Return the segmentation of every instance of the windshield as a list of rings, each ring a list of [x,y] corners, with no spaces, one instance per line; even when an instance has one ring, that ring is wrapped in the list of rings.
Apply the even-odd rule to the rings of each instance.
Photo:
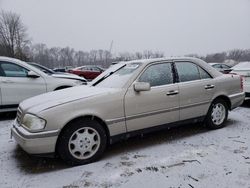
[[[53,71],[48,69],[48,68],[43,67],[36,64],[31,64],[30,62],[30,65],[36,68],[45,73],[50,75],[53,74]]]
[[[139,63],[129,63],[131,64],[126,64],[121,67],[115,71],[113,72],[109,72],[97,82],[94,86],[99,87],[117,88],[122,88],[127,82],[131,77],[136,69],[142,64]]]

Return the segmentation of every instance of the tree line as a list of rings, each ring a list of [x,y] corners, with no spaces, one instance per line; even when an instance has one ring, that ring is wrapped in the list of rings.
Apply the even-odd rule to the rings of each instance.
[[[100,65],[103,67],[108,67],[112,62],[132,60],[133,59],[156,58],[165,56],[160,52],[156,52],[148,51],[132,53],[121,53],[115,57],[110,51],[101,49],[97,50],[85,51],[77,51],[72,48],[68,47],[63,48],[57,47],[48,48],[45,44],[36,44],[30,46],[28,50],[27,56],[29,61],[41,63],[41,64],[50,68],[59,67],[71,66],[75,67],[85,65]]]
[[[23,23],[19,15],[15,13],[9,12],[1,11],[0,16],[0,56],[4,56],[16,58],[26,61],[39,63],[50,68],[70,66],[76,67],[89,64],[100,65],[104,67],[108,67],[112,62],[133,60],[138,59],[142,59],[159,58],[164,57],[164,53],[156,51],[146,50],[142,52],[135,52],[133,53],[125,52],[117,54],[113,54],[108,50],[103,49],[87,51],[78,51],[72,48],[68,47],[60,48],[62,47],[55,47],[49,48],[44,44],[32,44],[32,43],[27,33],[27,29]],[[203,59],[208,62],[223,62],[228,59],[233,60],[238,62],[243,61],[250,61],[250,49],[244,50],[239,49],[235,49],[227,52],[209,54],[205,56],[200,56],[195,54],[191,54],[187,56],[197,57]]]
[[[233,60],[237,62],[250,61],[250,49],[244,49],[246,50],[238,49],[234,49],[227,52],[214,53],[206,55],[207,56],[200,56],[196,54],[191,54],[187,56],[190,56],[200,58],[204,60],[209,63],[210,62],[217,62],[221,63],[226,61],[227,60]]]

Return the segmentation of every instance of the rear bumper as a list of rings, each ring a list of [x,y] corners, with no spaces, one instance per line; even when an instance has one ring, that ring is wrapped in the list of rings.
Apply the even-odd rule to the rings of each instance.
[[[19,145],[20,145],[23,150],[30,154],[34,154],[39,155],[44,154],[53,153],[55,152],[55,148],[58,135],[58,131],[51,131],[36,133],[31,133],[26,130],[22,127],[17,125],[16,120],[11,130],[11,134]]]
[[[233,109],[238,107],[239,106],[244,102],[245,98],[245,92],[241,92],[241,93],[234,94],[229,96],[231,103],[231,110],[233,110]]]

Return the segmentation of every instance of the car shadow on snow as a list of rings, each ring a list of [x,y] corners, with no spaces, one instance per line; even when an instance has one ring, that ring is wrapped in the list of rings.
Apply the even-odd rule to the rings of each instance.
[[[34,174],[38,173],[37,174],[55,171],[62,169],[65,169],[71,167],[62,162],[61,159],[57,158],[49,158],[36,156],[30,155],[24,151],[17,145],[14,151],[13,157],[16,163],[18,168],[26,173]]]
[[[104,156],[103,159],[107,159],[110,157],[117,155],[123,154],[129,152],[136,152],[144,148],[151,147],[163,144],[174,144],[179,141],[181,141],[185,138],[190,137],[201,134],[206,133],[210,131],[217,131],[215,130],[211,130],[207,129],[203,123],[196,123],[194,124],[185,124],[180,126],[174,127],[167,129],[150,133],[144,135],[131,138],[125,141],[119,142],[109,147]],[[235,120],[228,119],[226,123],[226,127],[229,128],[235,124]]]
[[[169,144],[174,143],[188,137],[204,133],[210,131],[205,128],[203,124],[199,123],[195,124],[187,124],[185,125],[151,133],[141,136],[134,137],[127,140],[119,142],[108,147],[104,155],[100,160],[109,160],[110,157],[114,157],[118,155],[122,155],[127,152],[135,152],[145,148],[145,149],[151,147],[163,144]],[[57,171],[62,169],[71,168],[71,166],[67,165],[61,159],[57,158],[45,158],[34,156],[29,155],[25,152],[19,147],[17,146],[14,152],[14,156],[12,157],[16,160],[17,168],[18,166],[22,172],[33,174],[38,174],[48,172]],[[233,125],[236,122],[229,119],[227,126]]]
[[[242,105],[241,106],[241,107],[250,108],[250,98],[249,98],[247,99],[246,99]]]

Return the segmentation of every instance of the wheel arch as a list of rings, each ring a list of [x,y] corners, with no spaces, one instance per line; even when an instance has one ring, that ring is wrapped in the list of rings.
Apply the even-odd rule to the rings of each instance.
[[[232,105],[229,97],[225,95],[220,95],[216,97],[212,100],[212,104],[215,100],[221,99],[225,101],[228,106],[228,109],[231,110],[231,105]]]
[[[107,125],[104,120],[103,120],[99,117],[95,115],[84,115],[76,117],[75,117],[69,121],[63,126],[58,135],[58,137],[56,143],[55,150],[57,153],[57,147],[60,136],[67,128],[68,127],[73,123],[76,121],[81,119],[82,120],[90,120],[97,121],[103,128],[107,136],[107,144],[111,143],[110,142],[110,133]]]

